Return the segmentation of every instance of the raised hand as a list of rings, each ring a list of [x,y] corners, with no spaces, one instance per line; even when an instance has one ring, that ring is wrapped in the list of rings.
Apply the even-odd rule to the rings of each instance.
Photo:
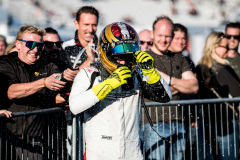
[[[47,88],[54,91],[57,91],[64,87],[64,86],[66,82],[61,81],[55,78],[58,76],[60,76],[60,74],[56,73],[54,74],[53,74],[50,76],[46,78],[45,79],[44,83]]]
[[[92,89],[96,95],[100,100],[103,100],[107,95],[110,92],[114,89],[115,89],[124,84],[127,84],[127,78],[131,78],[131,72],[129,68],[125,66],[122,66],[115,70],[106,80],[102,82],[97,85],[93,86]]]
[[[136,62],[138,66],[142,69],[142,73],[143,73],[146,79],[149,84],[153,84],[159,81],[161,77],[161,75],[154,69],[153,65],[154,59],[153,60],[152,56],[145,52],[141,51],[136,51],[134,57],[136,58]]]

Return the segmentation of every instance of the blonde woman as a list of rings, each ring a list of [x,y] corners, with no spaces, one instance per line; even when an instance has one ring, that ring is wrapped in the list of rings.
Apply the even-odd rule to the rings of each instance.
[[[15,51],[16,53],[18,51],[15,45],[15,43],[11,43],[13,44],[9,44],[7,48],[6,47],[5,55],[9,55],[8,54]]]
[[[228,46],[226,37],[224,33],[220,32],[212,32],[207,38],[204,48],[204,54],[198,64],[197,69],[197,75],[199,83],[199,97],[202,99],[217,98],[221,97],[226,98],[230,96],[233,97],[240,97],[240,81],[237,76],[233,69],[228,65],[227,56]],[[232,109],[223,104],[211,104],[206,106],[203,110],[204,114],[205,130],[205,138],[208,143],[208,147],[211,144],[212,153],[211,158],[216,159],[226,159],[231,160],[238,159],[238,126]],[[215,138],[215,132],[218,135]]]

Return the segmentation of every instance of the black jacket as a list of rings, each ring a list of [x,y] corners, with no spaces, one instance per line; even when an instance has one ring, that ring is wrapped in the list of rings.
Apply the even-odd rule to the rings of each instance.
[[[63,43],[63,49],[66,55],[68,60],[69,66],[72,66],[76,58],[80,51],[84,48],[81,44],[78,38],[78,31],[76,30],[75,34],[75,38],[70,40]],[[87,60],[87,55],[85,50],[82,55],[78,61],[77,65],[79,66]],[[97,48],[97,46],[98,40],[96,36],[95,35],[94,40],[95,48]],[[97,54],[95,54],[96,59],[97,58]]]
[[[43,60],[33,65],[28,65],[20,60],[18,57],[18,53],[15,52],[10,55],[6,56],[0,56],[0,66],[1,82],[6,85],[3,89],[5,89],[1,93],[6,100],[7,96],[7,91],[9,87],[13,84],[22,83],[27,83],[35,81],[59,72],[57,66],[51,63],[46,64]],[[14,99],[11,101],[7,99],[5,104],[9,106],[1,106],[1,108],[5,108],[12,112],[23,112],[28,111],[39,110],[45,108],[50,108],[55,107],[55,98],[57,93],[50,90],[44,87],[43,89],[30,96],[18,99]],[[21,134],[23,129],[23,133],[29,133],[32,135],[36,135],[37,129],[41,126],[40,122],[38,126],[37,123],[36,125],[38,116],[28,116],[21,118],[11,118],[11,120],[8,124],[8,128],[11,129],[11,124],[13,129],[11,132],[15,134]]]
[[[234,71],[230,66],[226,65],[222,65],[217,63],[213,67],[209,69],[210,73],[210,79],[208,87],[203,83],[206,81],[206,78],[203,78],[201,71],[203,66],[199,65],[196,68],[197,77],[199,84],[199,98],[203,99],[218,98],[210,89],[210,88],[214,88],[215,91],[223,98],[228,98],[230,94],[233,97],[239,97],[240,95],[240,81],[238,77]],[[233,115],[234,115],[232,110],[223,103],[224,104],[215,103],[211,103],[209,104],[203,104],[203,109],[205,121],[207,124],[211,122],[213,131],[214,129],[218,130],[217,134],[221,134],[221,129],[223,126],[223,134],[226,135],[229,127],[229,134],[233,132],[233,127],[232,123]],[[233,106],[237,107],[240,103],[237,103]],[[217,128],[215,128],[215,118],[216,120]],[[209,127],[206,127],[206,132],[208,132]],[[223,125],[220,124],[223,123]]]
[[[51,63],[55,64],[59,69],[60,72],[62,72],[68,68],[72,68],[71,67],[68,61],[68,58],[63,50],[62,50],[57,58],[53,59],[49,57],[49,53],[43,52],[42,53],[41,57],[41,61],[45,61],[46,64]]]

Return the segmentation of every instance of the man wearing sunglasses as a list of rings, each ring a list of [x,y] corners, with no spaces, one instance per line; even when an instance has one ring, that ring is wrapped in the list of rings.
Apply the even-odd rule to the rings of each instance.
[[[141,51],[146,51],[147,49],[151,48],[153,44],[151,36],[151,32],[152,31],[145,29],[139,32],[140,46]]]
[[[0,56],[0,73],[4,76],[7,83],[8,87],[6,95],[11,101],[8,110],[12,112],[20,112],[38,110],[45,108],[50,108],[55,107],[57,103],[61,103],[65,101],[56,91],[58,91],[65,86],[65,82],[60,81],[55,78],[60,75],[57,66],[52,63],[46,63],[40,59],[43,45],[42,38],[46,31],[31,25],[24,25],[18,31],[16,40],[15,44],[18,51],[6,56]],[[39,121],[39,117],[36,115],[34,115],[30,118],[23,119],[19,118],[12,118],[12,120],[16,122],[13,125],[10,121],[7,125],[8,128],[14,136],[14,141],[24,145],[19,145],[19,147],[15,147],[18,154],[19,158],[21,157],[23,152],[24,159],[37,159],[37,157],[41,160],[43,156],[41,151],[39,152],[33,152],[34,148],[30,147],[32,146],[41,148],[42,143],[43,139],[41,139],[42,135],[42,132],[38,132],[40,131],[43,124]],[[29,139],[34,139],[34,141],[27,141],[24,133],[28,133]],[[26,146],[30,146],[29,148],[24,147]]]
[[[69,58],[63,50],[62,47],[63,41],[61,41],[61,39],[57,31],[54,29],[50,27],[46,28],[45,27],[46,35],[43,36],[43,45],[44,43],[43,53],[47,62],[51,62],[55,64],[60,70],[60,72],[63,72],[63,76],[65,80],[69,81],[73,81],[78,72],[78,70],[72,70],[70,69],[71,67],[69,63]]]
[[[44,46],[43,51],[44,60],[45,59],[47,63],[54,63],[59,69],[63,74],[64,81],[68,81],[67,82],[64,88],[60,90],[60,92],[61,96],[65,98],[66,102],[61,104],[61,108],[62,107],[66,109],[65,113],[65,117],[68,123],[67,124],[72,123],[72,118],[71,113],[68,109],[69,104],[68,103],[68,95],[70,91],[72,83],[72,82],[79,71],[70,69],[71,67],[68,62],[70,57],[66,56],[66,55],[62,48],[63,41],[61,41],[61,38],[56,30],[51,27],[46,27],[48,28],[45,28],[46,33],[43,37],[43,42]],[[54,139],[54,145],[58,144],[57,143],[61,144],[60,139]],[[64,144],[64,145],[69,146],[69,145]],[[61,119],[61,116],[58,118]],[[66,128],[66,126],[63,127]],[[58,128],[54,129],[57,130],[57,129]]]
[[[58,32],[54,29],[50,27],[46,28],[45,29],[46,33],[43,37],[43,45],[44,43],[43,53],[45,53],[49,61],[53,61],[56,62],[58,61],[60,56],[61,56],[61,53],[63,41],[61,41],[60,36],[59,38]]]
[[[238,50],[240,38],[240,23],[235,23],[231,22],[233,23],[228,23],[226,26],[225,33],[226,31],[226,35],[228,42],[228,48],[229,46],[228,56],[227,60],[228,60],[230,64],[233,68],[240,79],[240,56]]]

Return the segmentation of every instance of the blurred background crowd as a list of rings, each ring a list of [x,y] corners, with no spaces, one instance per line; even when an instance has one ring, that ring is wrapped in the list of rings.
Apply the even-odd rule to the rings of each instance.
[[[129,0],[72,0],[70,1],[60,0],[0,0],[0,11],[1,15],[0,20],[0,35],[6,36],[7,43],[12,43],[18,30],[24,23],[35,25],[41,28],[45,28],[50,26],[57,29],[63,41],[71,39],[75,28],[74,23],[73,23],[77,9],[81,6],[92,5],[98,10],[100,15],[97,33],[98,36],[100,32],[107,24],[119,21],[125,22],[133,26],[136,30],[138,32],[143,29],[147,29],[151,30],[152,23],[156,17],[162,14],[169,16],[175,23],[180,23],[187,27],[189,32],[189,44],[187,48],[189,52],[194,54],[190,56],[195,64],[199,61],[203,54],[202,50],[206,38],[212,30],[224,31],[225,24],[230,21],[240,21],[240,2],[237,0]]]

